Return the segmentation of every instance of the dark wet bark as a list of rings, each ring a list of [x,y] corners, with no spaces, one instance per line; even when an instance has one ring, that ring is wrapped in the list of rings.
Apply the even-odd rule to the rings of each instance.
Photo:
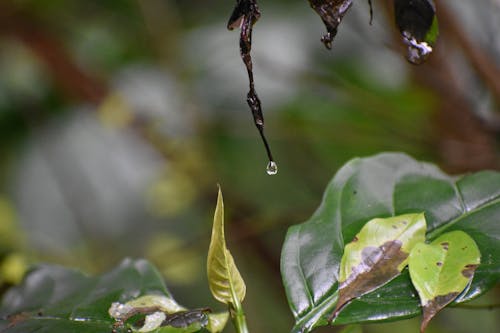
[[[240,28],[240,54],[247,70],[249,81],[249,91],[247,95],[247,101],[253,116],[255,125],[258,129],[266,149],[267,154],[270,162],[274,161],[270,148],[264,133],[264,121],[261,102],[256,92],[253,74],[253,68],[251,55],[252,37],[253,26],[260,17],[260,11],[256,0],[238,0],[236,6],[231,15],[227,25],[228,29]]]

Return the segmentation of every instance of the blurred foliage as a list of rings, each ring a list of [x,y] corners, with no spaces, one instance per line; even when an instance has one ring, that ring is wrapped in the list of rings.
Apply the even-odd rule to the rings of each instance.
[[[17,220],[14,209],[8,200],[1,196],[0,197],[0,288],[3,289],[10,285],[19,283],[21,280],[27,268],[27,260],[23,250],[25,250],[24,240],[22,234],[17,225]]]
[[[498,89],[486,73],[495,76],[500,66],[499,7],[496,1],[471,2],[441,1],[437,4],[442,31],[428,64],[415,68],[405,62],[394,23],[387,14],[387,1],[374,1],[375,17],[370,27],[367,3],[356,2],[340,28],[331,52],[327,52],[319,40],[323,25],[305,1],[268,0],[259,2],[263,16],[255,26],[253,51],[256,87],[263,104],[267,135],[280,169],[277,176],[267,177],[265,154],[245,102],[247,78],[238,50],[238,33],[226,31],[226,23],[235,1],[153,0],[4,0],[0,2],[0,192],[10,214],[0,209],[0,243],[2,272],[16,272],[23,262],[50,261],[100,273],[126,256],[146,257],[158,266],[181,303],[194,308],[210,299],[204,274],[196,275],[206,258],[217,182],[224,188],[227,220],[231,222],[227,240],[248,286],[247,313],[250,330],[286,331],[292,324],[279,275],[279,254],[287,226],[305,220],[319,203],[325,185],[340,165],[353,157],[389,150],[404,151],[419,159],[434,161],[453,173],[499,167]],[[428,331],[447,332],[447,323],[437,323]],[[491,311],[489,325],[482,332],[491,331],[498,323]],[[375,332],[378,326],[367,326],[366,332]]]

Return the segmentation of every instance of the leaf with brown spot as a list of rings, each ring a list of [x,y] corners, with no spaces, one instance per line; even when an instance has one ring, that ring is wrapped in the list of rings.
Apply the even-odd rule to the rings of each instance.
[[[474,240],[463,231],[454,231],[442,235],[430,244],[417,244],[411,252],[409,259],[409,269],[412,282],[417,290],[419,294],[423,308],[423,317],[421,325],[421,332],[424,332],[430,320],[442,309],[455,299],[463,290],[467,288],[474,275],[475,270],[480,262],[480,252]]]
[[[396,216],[410,212],[425,212],[427,227],[427,238],[432,241],[446,232],[460,229],[473,237],[482,254],[481,263],[477,268],[469,288],[452,302],[457,304],[476,299],[498,284],[500,280],[500,224],[498,220],[500,213],[500,171],[484,171],[457,177],[447,175],[431,164],[417,161],[407,155],[398,153],[384,153],[373,156],[353,159],[340,169],[326,188],[321,203],[315,213],[305,222],[291,226],[287,233],[281,256],[281,271],[289,305],[295,321],[291,333],[307,333],[326,324],[338,301],[338,282],[340,265],[345,245],[352,240],[366,222],[377,217]],[[342,325],[363,322],[393,321],[420,315],[422,308],[410,279],[409,273],[406,268],[400,275],[375,291],[355,299],[341,311],[333,324]]]
[[[425,240],[426,222],[423,214],[407,214],[384,219],[378,218],[369,221],[346,247],[341,262],[339,277],[339,298],[334,311],[328,321],[334,320],[345,305],[355,298],[362,296],[382,286],[400,274],[402,270],[407,264],[409,254],[413,246]]]

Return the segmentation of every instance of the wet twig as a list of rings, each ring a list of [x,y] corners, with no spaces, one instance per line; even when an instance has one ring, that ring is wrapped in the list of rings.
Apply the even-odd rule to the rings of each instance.
[[[230,30],[240,27],[240,40],[239,44],[241,57],[246,67],[249,80],[249,91],[247,95],[247,102],[251,110],[255,124],[258,129],[266,150],[269,159],[268,172],[270,174],[270,166],[274,166],[276,168],[268,142],[264,134],[264,119],[260,100],[256,92],[253,74],[253,68],[251,55],[252,37],[253,26],[261,16],[260,11],[256,0],[238,0],[236,5],[228,22],[227,27]]]

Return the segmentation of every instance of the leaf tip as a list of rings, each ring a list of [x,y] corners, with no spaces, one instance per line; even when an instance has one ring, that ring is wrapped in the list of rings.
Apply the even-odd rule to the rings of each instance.
[[[227,248],[224,231],[224,210],[222,192],[219,185],[217,202],[214,216],[211,239],[208,251],[207,262],[207,273],[210,289],[215,299],[223,303],[227,304],[231,303],[238,304],[244,299],[246,290],[245,284],[234,262],[234,260],[230,252]]]

